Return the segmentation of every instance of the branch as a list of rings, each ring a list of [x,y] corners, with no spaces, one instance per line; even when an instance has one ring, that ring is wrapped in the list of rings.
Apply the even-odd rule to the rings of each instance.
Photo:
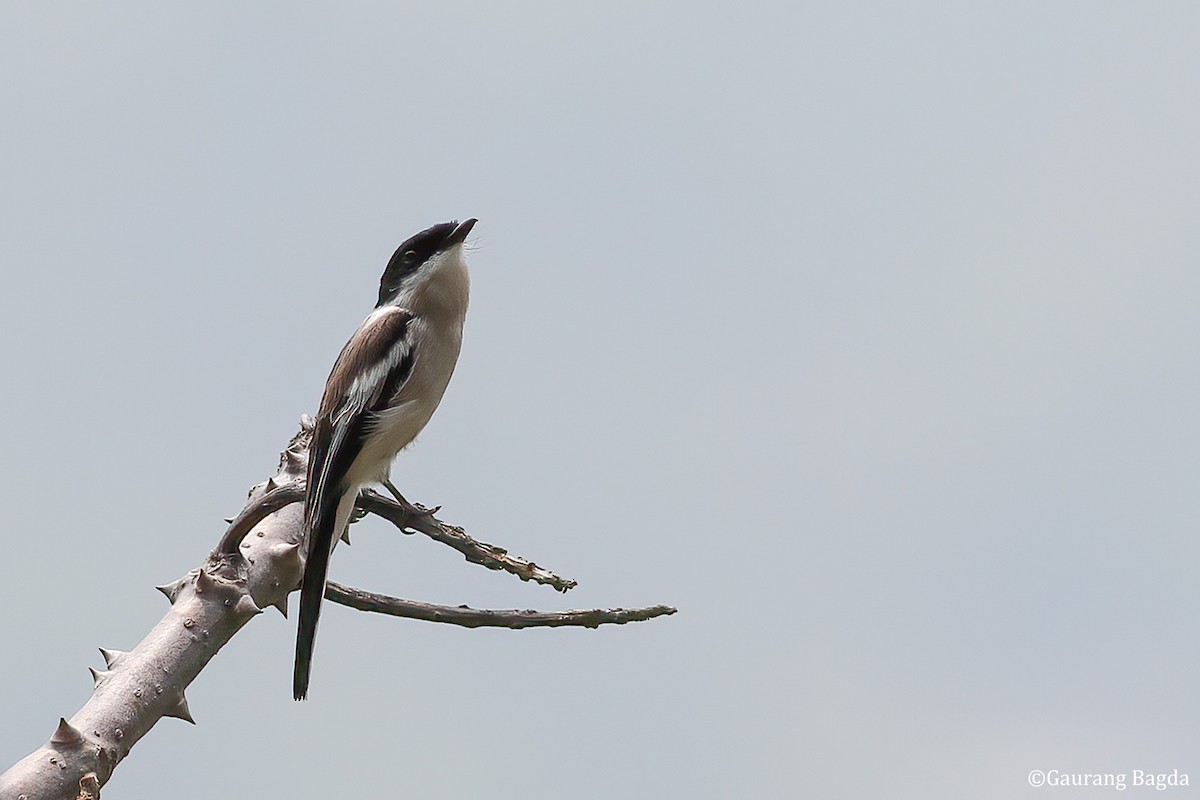
[[[0,775],[0,800],[99,800],[100,789],[132,748],[164,715],[193,722],[184,691],[223,645],[264,608],[274,606],[286,615],[288,595],[298,587],[304,566],[302,497],[312,423],[307,417],[282,454],[276,475],[251,488],[245,508],[231,523],[204,564],[171,583],[158,587],[172,603],[168,612],[133,650],[126,652],[101,648],[106,670],[91,670],[95,686],[91,697],[75,715],[61,720],[48,742]],[[366,610],[475,627],[486,625],[508,627],[619,624],[674,613],[669,607],[556,612],[494,611],[437,606],[359,592],[330,584],[331,599]],[[470,561],[565,591],[577,584],[494,545],[476,541],[460,529],[436,519],[430,510],[405,506],[370,492],[359,499],[361,507],[407,529],[418,531],[461,552]]]
[[[435,510],[421,510],[416,514],[393,500],[369,490],[360,495],[357,507],[386,519],[403,530],[413,530],[421,533],[440,543],[450,546],[463,554],[467,561],[484,566],[490,569],[506,571],[526,581],[530,581],[549,586],[564,593],[578,584],[575,580],[565,579],[531,561],[511,554],[504,548],[473,539],[460,527],[447,524],[433,516]]]
[[[278,486],[303,481],[311,423],[302,419],[302,427],[282,455],[276,476],[250,489],[248,507],[262,512],[253,523],[243,514],[239,523],[249,535],[231,552],[214,551],[203,565],[172,583],[157,587],[170,599],[171,609],[130,653],[101,648],[106,670],[91,669],[95,690],[82,708],[68,720],[63,717],[48,742],[0,775],[0,799],[25,797],[29,800],[64,800],[87,797],[97,800],[100,789],[136,743],[165,715],[193,722],[184,691],[217,652],[243,625],[271,604],[285,611],[287,595],[297,587],[302,573],[302,508],[291,503],[269,513],[270,503],[259,502]]]
[[[458,625],[466,628],[497,627],[513,629],[574,626],[596,628],[603,624],[621,624],[644,621],[657,617],[676,613],[677,609],[663,605],[634,609],[598,609],[545,612],[530,610],[509,610],[475,609],[465,606],[446,606],[396,598],[348,587],[331,581],[326,585],[325,596],[328,600],[360,610],[385,614],[398,617]]]
[[[563,578],[529,560],[511,554],[504,548],[474,539],[461,528],[438,519],[433,515],[438,509],[427,509],[414,505],[407,506],[369,490],[364,490],[356,501],[356,509],[364,513],[372,513],[394,524],[404,532],[419,532],[462,553],[467,561],[498,571],[506,571],[522,579],[550,586],[564,593],[578,584],[575,580]],[[241,513],[230,521],[229,527],[214,551],[234,576],[240,560],[239,548],[246,535],[265,517],[293,503],[301,502],[305,496],[304,483],[296,482],[279,485],[273,478],[266,482],[267,491],[245,507]]]

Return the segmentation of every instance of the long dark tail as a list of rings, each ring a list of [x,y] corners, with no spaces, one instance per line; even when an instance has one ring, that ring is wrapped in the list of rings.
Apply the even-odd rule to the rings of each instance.
[[[295,700],[304,700],[307,695],[315,637],[323,598],[332,546],[337,532],[339,502],[337,498],[331,503],[323,504],[324,508],[318,509],[309,531],[309,550],[300,592],[299,620],[295,655],[293,693]]]

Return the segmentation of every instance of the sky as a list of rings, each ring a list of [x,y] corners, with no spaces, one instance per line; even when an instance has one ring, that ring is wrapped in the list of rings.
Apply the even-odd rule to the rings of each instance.
[[[374,303],[379,275],[397,243],[434,222],[472,217],[472,303],[459,367],[436,417],[391,473],[409,499],[442,506],[444,519],[580,582],[567,596],[471,565],[448,549],[367,520],[335,555],[330,578],[364,589],[432,602],[499,608],[679,607],[672,618],[595,630],[470,630],[326,608],[308,703],[291,701],[293,624],[272,611],[255,619],[211,662],[187,693],[197,726],[164,719],[116,771],[104,797],[410,796],[428,798],[830,798],[1096,798],[1113,790],[1030,786],[1029,773],[1188,773],[1192,785],[1160,796],[1200,796],[1197,610],[1200,284],[1200,9],[1194,3],[266,3],[3,5],[0,9],[0,271],[0,418],[6,421],[0,500],[8,515],[0,581],[0,770],[36,748],[88,698],[98,647],[131,649],[167,609],[155,587],[199,565],[319,396],[334,356]]]

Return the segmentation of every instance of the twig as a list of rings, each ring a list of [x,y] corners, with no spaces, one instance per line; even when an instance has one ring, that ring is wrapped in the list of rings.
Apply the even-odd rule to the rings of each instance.
[[[495,570],[506,571],[524,580],[546,585],[564,593],[578,584],[575,580],[563,578],[529,560],[511,554],[504,548],[474,539],[460,527],[454,526],[437,519],[433,514],[436,509],[414,514],[394,500],[368,490],[361,493],[357,507],[386,519],[402,529],[412,530],[423,534],[440,543],[448,545],[463,554],[467,561]]]
[[[634,609],[596,609],[557,611],[475,609],[467,606],[446,606],[386,596],[330,582],[326,586],[325,596],[328,600],[360,610],[386,614],[391,616],[457,625],[468,628],[495,627],[514,629],[573,626],[596,628],[604,624],[623,624],[643,621],[676,613],[677,609],[663,605]]]

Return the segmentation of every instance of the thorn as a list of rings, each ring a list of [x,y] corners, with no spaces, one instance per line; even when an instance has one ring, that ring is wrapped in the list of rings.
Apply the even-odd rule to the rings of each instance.
[[[349,530],[349,526],[347,526],[343,531],[339,539],[348,546],[351,545]]]
[[[259,608],[249,593],[246,593],[239,599],[234,607],[234,612],[240,616],[244,616],[251,617],[262,613],[262,609]]]
[[[226,524],[230,524],[234,521],[235,517],[224,517],[223,519]]]
[[[111,650],[104,648],[98,648],[107,665],[110,670],[119,663],[127,654],[126,652],[117,650]]]
[[[214,579],[202,568],[197,575],[196,580],[196,593],[201,594],[205,591],[211,589],[215,584]]]
[[[275,608],[282,614],[286,620],[288,617],[288,610],[287,597],[284,596],[271,605]]]
[[[269,477],[265,483],[266,491],[271,491],[277,488],[278,484],[274,477]]]
[[[106,680],[110,673],[107,671],[99,671],[92,667],[88,667],[89,671],[92,676],[94,684],[94,689],[99,688],[104,681]]]
[[[82,732],[70,725],[64,718],[60,718],[60,722],[50,740],[51,744],[67,746],[75,746],[84,742],[84,737]]]
[[[186,699],[182,694],[179,701],[170,707],[164,712],[163,716],[177,718],[192,724],[196,724],[190,713]]]
[[[187,579],[182,578],[170,583],[154,587],[164,594],[173,605],[180,591]]]
[[[299,542],[292,541],[286,542],[277,542],[271,545],[270,552],[273,557],[281,559],[291,558],[294,553],[298,558],[299,546]]]
[[[270,558],[275,564],[275,576],[289,582],[294,578],[296,582],[300,582],[300,542],[277,542],[269,548]]]

